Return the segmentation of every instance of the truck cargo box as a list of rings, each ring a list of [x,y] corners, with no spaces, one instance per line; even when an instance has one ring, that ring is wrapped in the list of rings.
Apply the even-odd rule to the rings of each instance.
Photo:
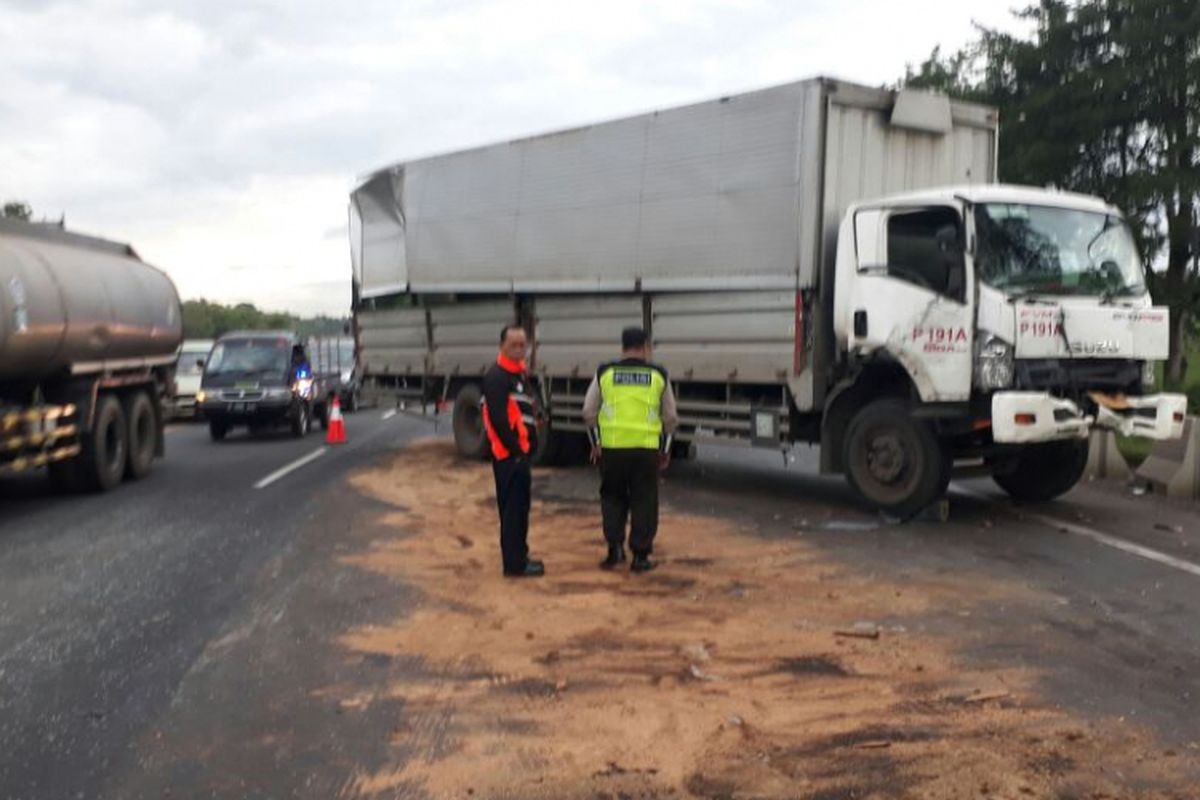
[[[855,200],[944,184],[989,183],[995,180],[997,118],[994,110],[916,91],[893,92],[819,78],[637,116],[394,165],[369,174],[351,196],[351,241],[355,275],[363,299],[407,292],[510,293],[743,290],[793,290],[814,287],[842,211]]]

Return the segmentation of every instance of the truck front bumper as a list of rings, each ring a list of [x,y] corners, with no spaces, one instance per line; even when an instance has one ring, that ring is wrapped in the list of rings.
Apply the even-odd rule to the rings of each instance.
[[[1166,393],[1141,397],[1114,398],[1093,393],[1097,408],[1095,416],[1087,414],[1074,402],[1041,392],[998,392],[992,396],[992,429],[994,442],[1019,444],[1087,437],[1093,428],[1107,429],[1129,436],[1137,436],[1157,440],[1177,439],[1182,436],[1187,407],[1187,397],[1181,394]]]

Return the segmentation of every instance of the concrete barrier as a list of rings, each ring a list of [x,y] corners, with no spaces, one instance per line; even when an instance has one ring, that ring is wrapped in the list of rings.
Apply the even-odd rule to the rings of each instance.
[[[1200,424],[1196,417],[1190,416],[1185,420],[1183,436],[1178,440],[1157,442],[1148,457],[1138,469],[1135,475],[1149,482],[1155,492],[1175,497],[1200,498]]]
[[[1102,429],[1092,429],[1089,438],[1089,453],[1085,476],[1092,479],[1107,479],[1128,480],[1134,474],[1118,447],[1115,432]]]

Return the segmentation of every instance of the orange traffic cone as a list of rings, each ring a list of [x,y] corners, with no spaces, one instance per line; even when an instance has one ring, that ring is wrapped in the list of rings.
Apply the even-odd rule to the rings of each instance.
[[[340,444],[346,442],[344,423],[338,396],[334,394],[331,407],[328,413],[328,420],[326,444]]]

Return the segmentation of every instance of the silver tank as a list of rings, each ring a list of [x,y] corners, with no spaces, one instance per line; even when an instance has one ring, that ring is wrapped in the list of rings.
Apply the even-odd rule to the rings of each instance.
[[[174,285],[165,273],[143,262],[128,245],[68,233],[57,226],[0,220],[0,381],[31,381],[69,370],[85,373],[144,359],[169,360],[182,342],[181,303]]]

